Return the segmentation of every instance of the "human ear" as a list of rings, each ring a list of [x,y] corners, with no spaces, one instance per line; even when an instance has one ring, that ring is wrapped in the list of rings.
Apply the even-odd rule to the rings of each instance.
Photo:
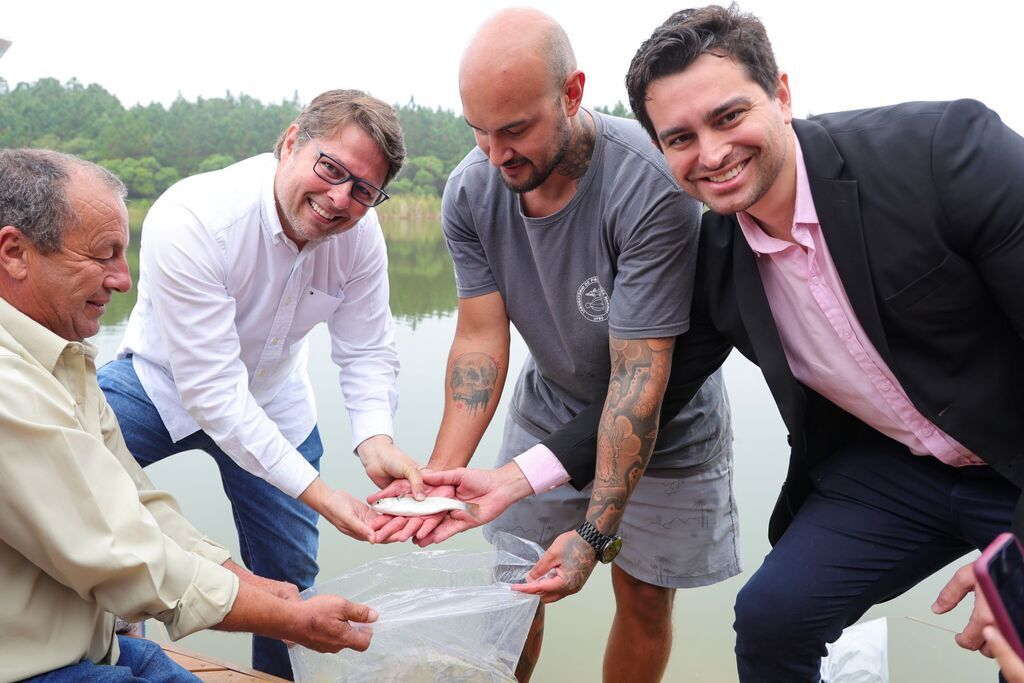
[[[28,241],[20,230],[13,226],[4,226],[0,231],[0,268],[15,280],[22,280],[26,278],[28,273]]]

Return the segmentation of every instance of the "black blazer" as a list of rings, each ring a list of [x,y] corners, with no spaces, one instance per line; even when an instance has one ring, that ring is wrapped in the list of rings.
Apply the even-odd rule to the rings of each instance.
[[[1024,481],[1024,140],[979,102],[964,100],[947,103],[911,103],[875,109],[832,114],[792,122],[800,143],[822,231],[857,318],[918,411],[1020,487]],[[662,419],[674,414],[734,347],[762,369],[789,432],[791,455],[786,481],[768,527],[770,541],[776,542],[809,492],[809,470],[864,426],[858,420],[795,380],[788,366],[751,250],[734,217],[707,212],[703,218],[691,330],[678,339]],[[599,405],[594,405],[546,440],[580,488],[593,479]],[[1020,504],[1014,527],[1024,529]]]

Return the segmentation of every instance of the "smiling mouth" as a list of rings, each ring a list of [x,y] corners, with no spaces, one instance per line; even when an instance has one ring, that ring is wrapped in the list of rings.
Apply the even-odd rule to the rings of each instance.
[[[328,221],[333,221],[341,216],[333,216],[327,212],[318,204],[310,197],[307,201],[312,210],[317,214],[323,218]]]
[[[745,161],[738,164],[728,171],[720,175],[714,176],[707,176],[705,180],[715,183],[723,183],[735,177],[740,174],[747,164],[749,162]]]

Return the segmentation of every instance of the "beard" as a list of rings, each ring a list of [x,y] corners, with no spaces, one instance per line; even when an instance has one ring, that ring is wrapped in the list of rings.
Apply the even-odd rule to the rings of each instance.
[[[313,243],[322,242],[350,229],[357,221],[352,219],[351,213],[347,212],[338,218],[344,220],[336,220],[334,225],[327,228],[319,226],[312,227],[303,221],[308,220],[298,212],[293,211],[289,208],[283,207],[279,214],[283,214],[284,222],[281,227],[287,226],[286,235],[289,230],[302,240]]]
[[[508,189],[517,194],[523,194],[536,189],[545,183],[551,175],[567,157],[572,141],[572,135],[568,122],[563,120],[557,132],[557,147],[554,153],[542,166],[537,166],[533,161],[522,156],[515,157],[505,164],[513,165],[526,163],[533,167],[533,172],[524,180],[517,183],[512,181],[504,174],[499,171],[499,176]]]

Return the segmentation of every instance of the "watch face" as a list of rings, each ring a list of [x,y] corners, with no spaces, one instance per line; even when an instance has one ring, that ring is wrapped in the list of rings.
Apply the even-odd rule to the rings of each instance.
[[[621,549],[622,543],[622,539],[619,537],[614,537],[604,548],[600,558],[602,563],[608,563],[615,559]]]

